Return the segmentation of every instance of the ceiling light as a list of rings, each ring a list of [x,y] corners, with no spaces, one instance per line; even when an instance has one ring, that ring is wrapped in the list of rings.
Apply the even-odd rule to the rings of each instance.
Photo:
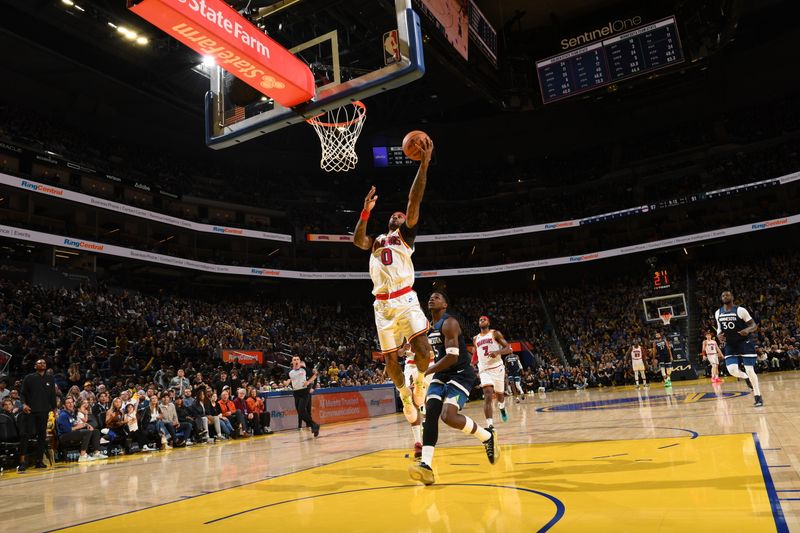
[[[215,58],[212,56],[203,56],[203,60],[202,62],[205,67],[209,68],[215,66],[216,64]]]
[[[137,33],[133,31],[129,31],[129,32],[125,34],[125,38],[132,41],[137,39],[138,35]]]
[[[120,26],[116,27],[118,33],[123,34],[123,35],[128,33],[130,30],[123,26]]]
[[[62,0],[62,3],[68,6],[73,6],[74,4],[73,0]]]
[[[119,28],[114,23],[110,22],[106,23],[112,28]]]
[[[78,5],[74,5],[76,6],[74,7],[80,11],[84,12],[85,10],[85,9]]]
[[[146,37],[140,36],[136,39],[136,43],[140,45],[146,45],[150,42],[149,41]]]

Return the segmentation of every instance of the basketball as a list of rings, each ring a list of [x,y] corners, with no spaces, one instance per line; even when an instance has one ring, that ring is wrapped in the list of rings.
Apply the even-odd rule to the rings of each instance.
[[[402,143],[402,148],[405,155],[411,160],[418,161],[421,159],[421,154],[416,143],[425,139],[429,139],[429,136],[424,132],[417,129],[406,134]]]

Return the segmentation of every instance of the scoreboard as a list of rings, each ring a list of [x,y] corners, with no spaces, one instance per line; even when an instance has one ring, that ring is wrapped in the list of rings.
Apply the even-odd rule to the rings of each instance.
[[[411,166],[416,165],[419,163],[406,157],[402,149],[402,146],[375,146],[373,149],[373,163],[374,167],[379,168],[402,166]]]
[[[634,29],[540,61],[536,63],[543,103],[549,103],[652,71],[683,62],[684,58],[674,16]]]

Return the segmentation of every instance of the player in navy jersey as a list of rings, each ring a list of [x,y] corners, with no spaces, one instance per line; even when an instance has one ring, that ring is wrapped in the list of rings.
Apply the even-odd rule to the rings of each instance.
[[[506,356],[507,372],[512,394],[515,396],[515,403],[520,403],[520,398],[525,401],[525,396],[524,391],[521,385],[521,374],[522,366],[518,355],[512,351],[511,353]]]
[[[749,339],[749,335],[757,330],[757,325],[749,313],[744,307],[735,305],[733,296],[730,291],[726,291],[721,294],[722,307],[715,312],[715,318],[717,326],[717,337],[722,345],[726,367],[730,375],[736,377],[744,379],[747,385],[753,390],[755,399],[754,407],[759,407],[763,405],[758,378],[755,372],[755,366],[757,358],[756,351]],[[744,365],[745,373],[739,369],[740,361]]]
[[[671,387],[671,378],[673,357],[671,347],[669,342],[666,338],[662,338],[661,333],[656,333],[654,343],[653,341],[651,352],[653,357],[657,357],[665,387]]]
[[[431,327],[427,336],[435,354],[435,361],[424,373],[433,377],[427,391],[423,429],[423,444],[421,460],[409,468],[410,477],[427,485],[434,483],[434,474],[432,468],[434,449],[438,439],[439,418],[449,426],[466,434],[474,436],[483,443],[490,463],[494,464],[499,456],[499,448],[494,428],[485,429],[479,426],[470,418],[459,413],[467,401],[475,380],[475,376],[460,325],[457,319],[447,313],[449,302],[448,298],[441,289],[436,289],[429,298],[428,306],[431,312]]]

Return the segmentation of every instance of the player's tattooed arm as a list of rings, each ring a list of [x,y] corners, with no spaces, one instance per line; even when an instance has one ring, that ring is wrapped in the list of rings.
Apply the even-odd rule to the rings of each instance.
[[[378,198],[375,186],[372,186],[365,199],[362,213],[355,228],[353,241],[354,245],[364,250],[371,250],[373,243],[373,238],[367,235],[366,236],[366,231],[369,215],[374,207]]]
[[[418,224],[420,206],[425,192],[427,177],[427,172],[433,150],[433,143],[429,137],[424,140],[418,141],[421,155],[420,165],[417,172],[415,179],[411,187],[406,212],[406,227],[413,228]]]
[[[492,357],[507,355],[513,352],[513,351],[509,344],[504,337],[501,332],[497,330],[493,330],[493,335],[495,340],[501,347],[501,349],[490,353]]]
[[[745,337],[756,331],[759,328],[752,317],[747,323],[747,327],[737,333],[742,336]]]

